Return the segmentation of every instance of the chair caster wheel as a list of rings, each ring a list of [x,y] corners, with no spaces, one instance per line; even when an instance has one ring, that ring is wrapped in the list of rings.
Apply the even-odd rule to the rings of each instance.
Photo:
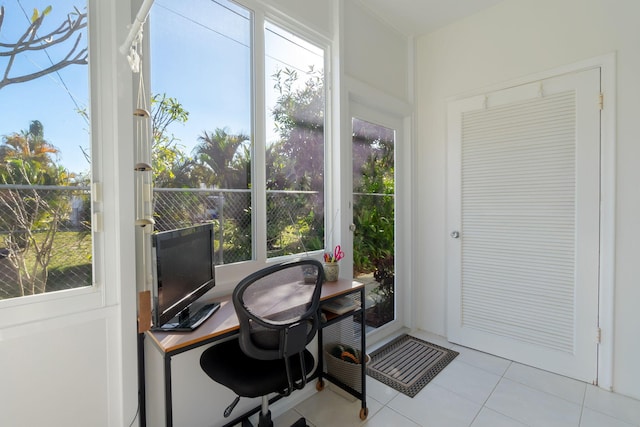
[[[368,408],[361,408],[359,416],[361,420],[365,420],[367,418],[368,414]]]

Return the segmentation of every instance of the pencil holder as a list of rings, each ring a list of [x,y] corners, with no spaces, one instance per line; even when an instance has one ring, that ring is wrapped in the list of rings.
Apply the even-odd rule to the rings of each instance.
[[[338,280],[339,274],[339,266],[337,262],[334,262],[330,263],[324,263],[324,267],[325,281],[330,282],[334,282]]]

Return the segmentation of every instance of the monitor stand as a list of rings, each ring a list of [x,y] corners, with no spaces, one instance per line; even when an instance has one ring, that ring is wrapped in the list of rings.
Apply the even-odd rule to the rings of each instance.
[[[220,302],[212,302],[204,305],[192,314],[191,315],[189,306],[178,315],[178,322],[174,323],[168,323],[158,328],[155,328],[155,330],[175,332],[189,332],[194,330],[207,320],[210,317],[220,308]]]

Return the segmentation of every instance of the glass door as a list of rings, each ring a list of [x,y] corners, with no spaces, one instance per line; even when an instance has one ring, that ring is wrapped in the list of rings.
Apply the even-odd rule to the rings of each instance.
[[[396,316],[395,279],[395,153],[396,130],[357,118],[352,118],[353,222],[354,226],[353,243],[353,268],[354,278],[366,284],[365,316],[368,330],[376,329],[394,320]]]

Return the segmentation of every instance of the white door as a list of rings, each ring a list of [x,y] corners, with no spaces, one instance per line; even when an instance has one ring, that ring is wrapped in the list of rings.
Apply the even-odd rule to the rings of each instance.
[[[591,383],[597,378],[600,162],[600,69],[591,69],[502,90],[479,96],[450,102],[448,110],[448,239],[447,250],[448,298],[447,330],[449,341]]]

